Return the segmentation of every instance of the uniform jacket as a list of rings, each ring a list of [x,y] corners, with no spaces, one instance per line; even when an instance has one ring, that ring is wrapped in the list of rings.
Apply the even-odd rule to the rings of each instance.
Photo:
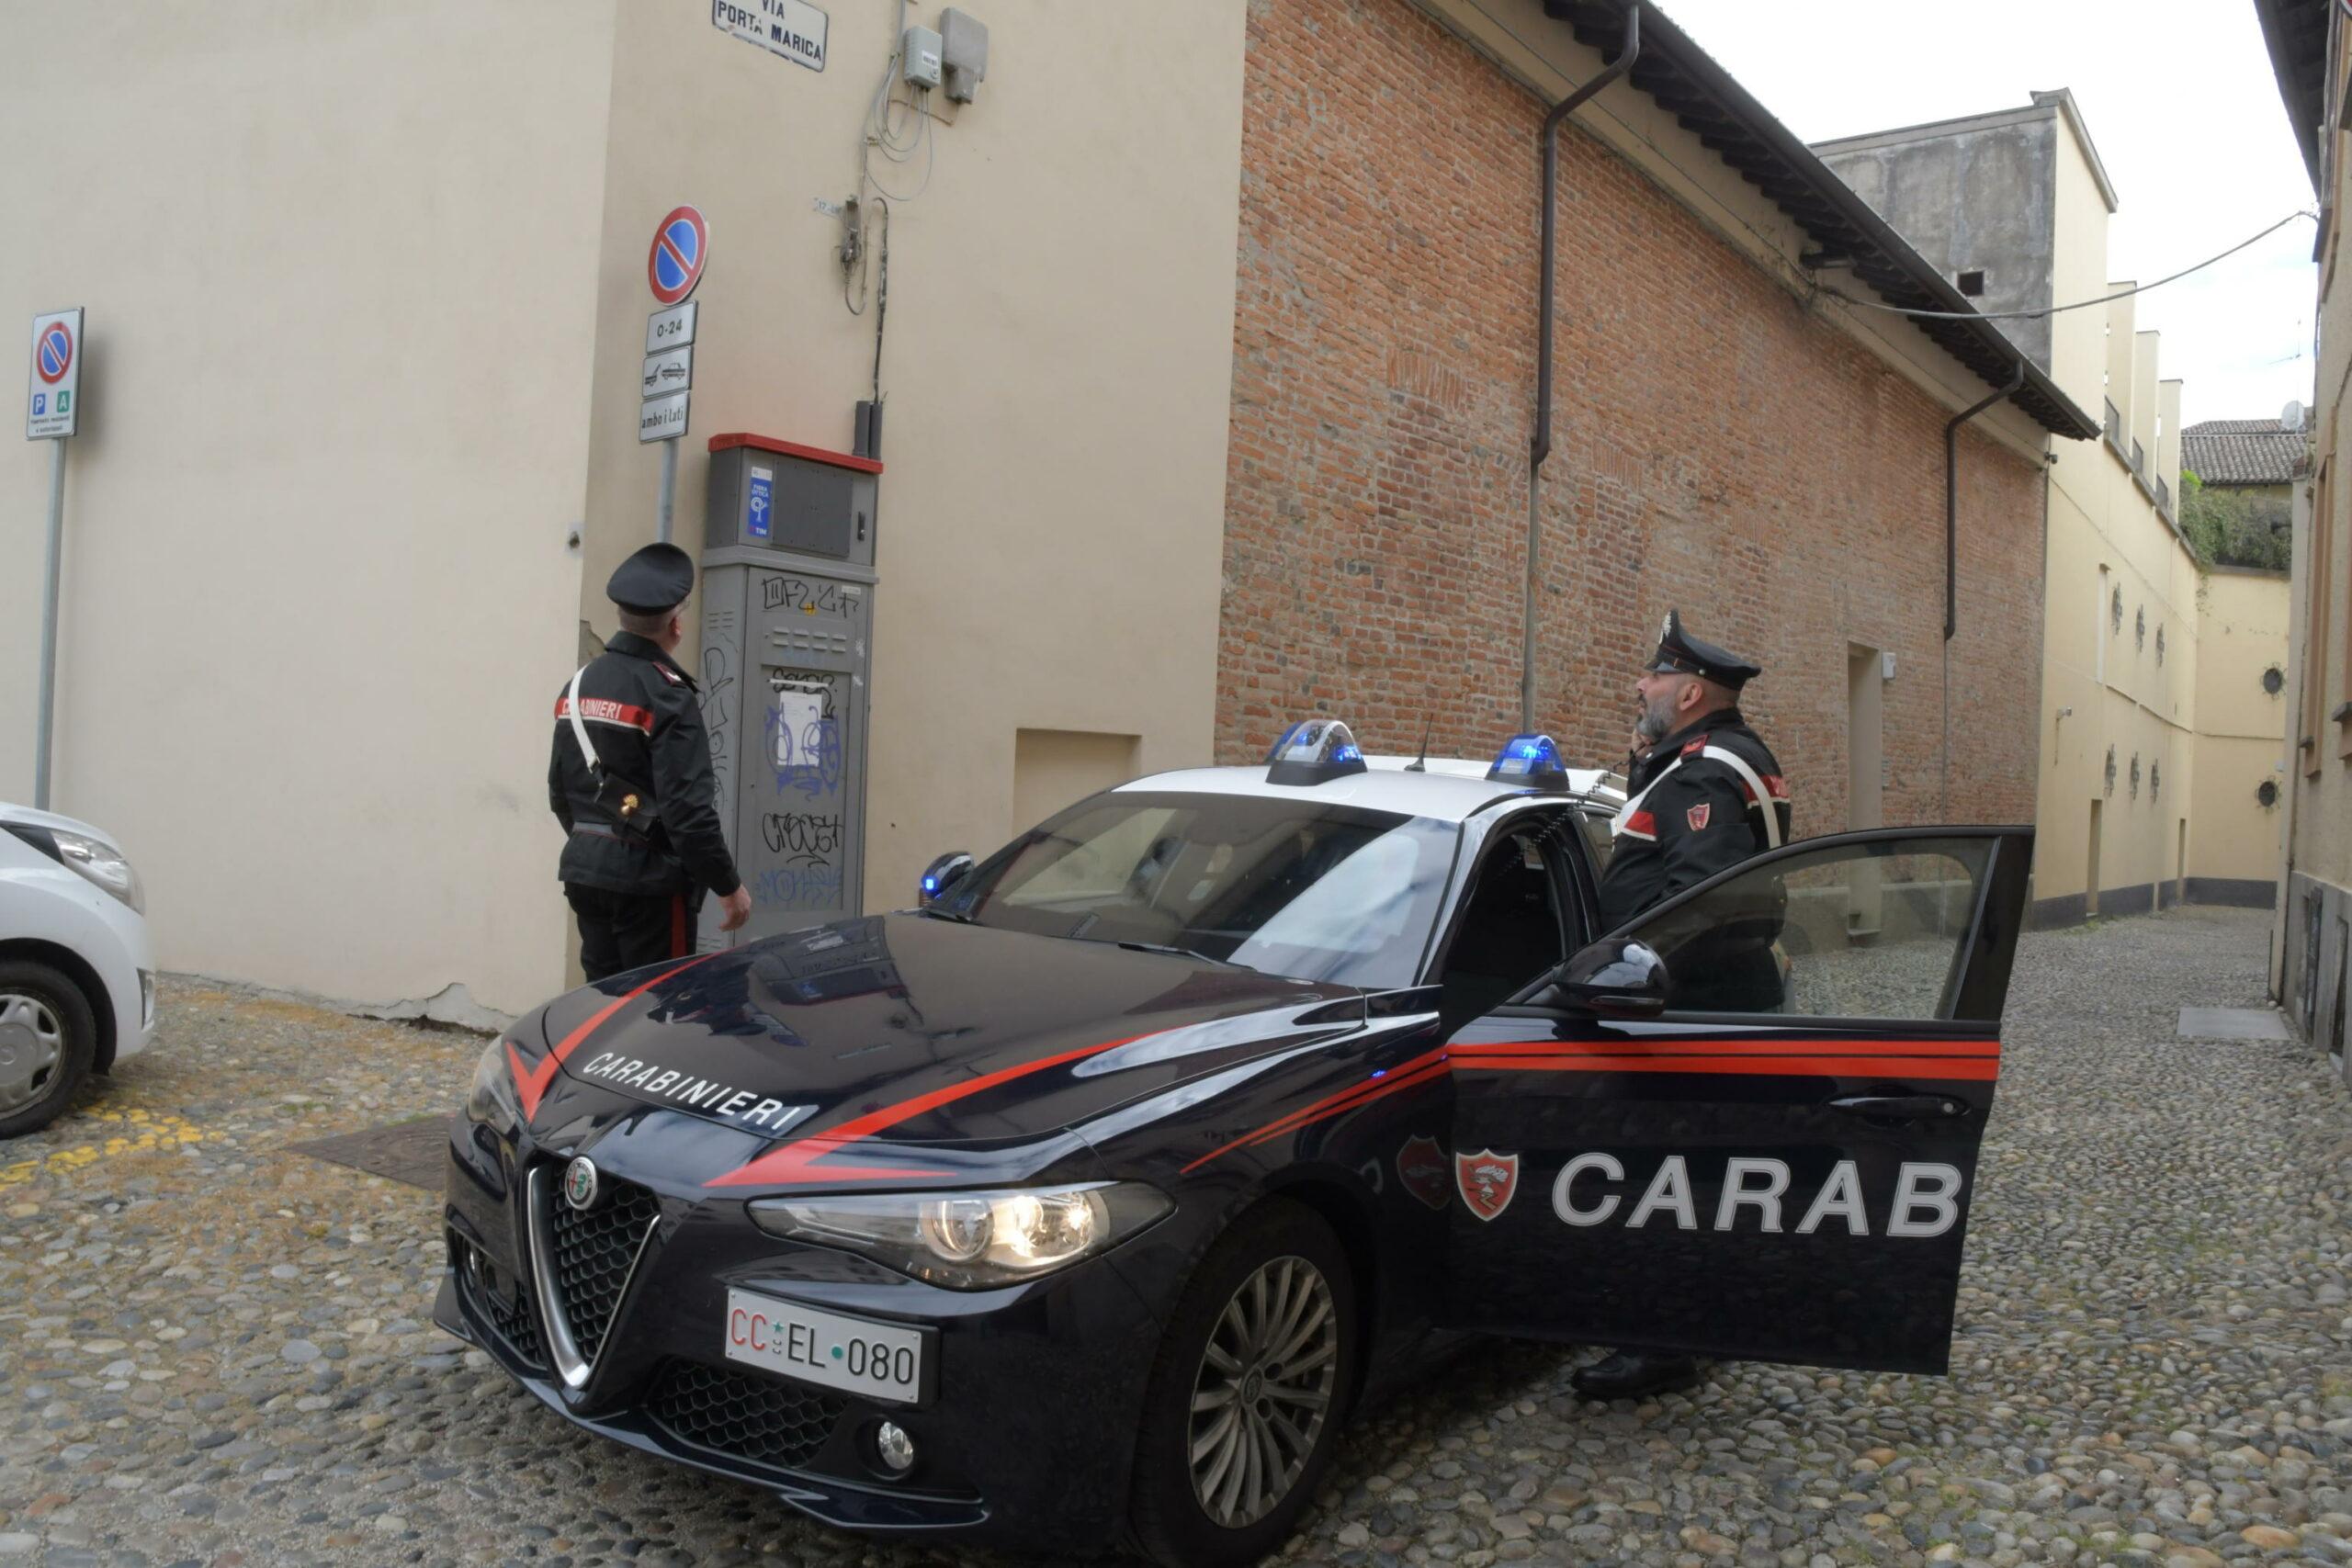
[[[666,896],[695,886],[725,897],[740,886],[716,807],[714,773],[695,682],[655,642],[624,631],[615,636],[580,677],[581,714],[605,771],[641,789],[653,800],[658,820],[648,839],[616,836],[607,815],[595,805],[596,792],[571,727],[567,690],[559,692],[548,778],[550,807],[569,835],[560,861],[560,881],[625,894]]]
[[[1787,842],[1792,821],[1790,795],[1776,758],[1734,707],[1718,711],[1654,745],[1633,767],[1628,781],[1628,801],[1613,823],[1613,849],[1599,891],[1603,929],[1613,930],[1660,902],[1770,846],[1765,812],[1773,812],[1780,842]],[[1736,756],[1763,786],[1765,799],[1722,755]]]

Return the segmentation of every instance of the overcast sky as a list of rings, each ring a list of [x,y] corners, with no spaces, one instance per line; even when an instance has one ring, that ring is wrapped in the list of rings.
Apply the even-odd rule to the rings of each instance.
[[[2277,89],[2251,0],[1983,0],[1962,6],[1868,0],[1666,0],[1663,9],[1800,136],[1810,141],[2028,105],[2031,89],[2072,88],[2120,202],[2109,226],[2108,276],[2146,282],[2208,257],[2315,200]],[[2301,220],[2207,270],[2138,297],[2138,327],[2162,331],[2160,375],[2184,379],[2183,420],[2275,417],[2289,399],[2312,401],[2312,223]]]

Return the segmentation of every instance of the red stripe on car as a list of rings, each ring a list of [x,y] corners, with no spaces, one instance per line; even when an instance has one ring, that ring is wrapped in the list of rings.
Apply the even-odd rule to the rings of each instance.
[[[602,1008],[576,1028],[535,1065],[526,1065],[510,1043],[508,1055],[526,1119],[534,1115],[560,1063],[626,1004],[675,975],[719,954],[716,952],[697,956],[660,972]]]
[[[786,1184],[821,1180],[863,1180],[950,1175],[939,1170],[847,1166],[818,1167],[818,1160],[938,1107],[1032,1074],[1095,1055],[1148,1036],[1133,1036],[1070,1050],[1003,1069],[899,1101],[768,1152],[706,1184],[709,1187]]]
[[[1335,1116],[1400,1088],[1429,1081],[1447,1071],[1446,1048],[1441,1047],[1391,1069],[1385,1069],[1349,1088],[1270,1122],[1224,1145],[1182,1168],[1186,1175],[1227,1153],[1269,1140],[1289,1131]]]
[[[1996,1060],[1963,1057],[1836,1055],[1635,1055],[1611,1056],[1555,1055],[1496,1056],[1455,1061],[1452,1066],[1462,1071],[1563,1071],[1590,1073],[1709,1074],[1744,1076],[1895,1077],[1926,1081],[1997,1081],[2000,1067]]]

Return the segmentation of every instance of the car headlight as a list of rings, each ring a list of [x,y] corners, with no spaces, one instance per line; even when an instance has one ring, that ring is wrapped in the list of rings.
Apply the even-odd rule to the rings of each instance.
[[[1137,1183],[1102,1183],[1064,1188],[898,1194],[835,1194],[756,1200],[747,1206],[755,1224],[774,1235],[854,1251],[924,1281],[960,1291],[993,1288],[1040,1277],[1102,1252],[1165,1217],[1175,1205],[1155,1188]]]
[[[502,1037],[492,1043],[479,1059],[465,1111],[470,1121],[487,1125],[501,1135],[511,1137],[524,1119],[520,1100],[509,1063],[509,1039]]]
[[[28,843],[48,854],[141,914],[144,914],[143,889],[137,874],[120,852],[103,840],[64,829],[8,822],[7,829]]]

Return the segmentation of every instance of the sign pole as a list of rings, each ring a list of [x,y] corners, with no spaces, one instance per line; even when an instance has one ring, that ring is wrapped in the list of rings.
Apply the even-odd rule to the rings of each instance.
[[[672,542],[674,497],[678,459],[679,438],[673,436],[662,441],[662,461],[659,498],[659,516],[658,541],[664,543]]]
[[[51,444],[51,468],[46,545],[33,799],[36,809],[49,808],[59,592],[62,542],[62,516],[67,441],[77,433],[84,311],[78,307],[33,318],[26,434],[28,440],[46,440]]]
[[[48,517],[46,572],[43,600],[34,800],[35,809],[49,809],[56,634],[62,547],[62,510],[67,438],[61,436],[51,439],[52,458]]]
[[[639,443],[659,440],[662,447],[658,511],[658,541],[672,543],[679,442],[688,428],[693,342],[698,306],[688,301],[702,275],[709,252],[708,224],[697,209],[686,204],[671,209],[657,226],[646,264],[649,287],[661,307],[649,317],[639,428]]]

